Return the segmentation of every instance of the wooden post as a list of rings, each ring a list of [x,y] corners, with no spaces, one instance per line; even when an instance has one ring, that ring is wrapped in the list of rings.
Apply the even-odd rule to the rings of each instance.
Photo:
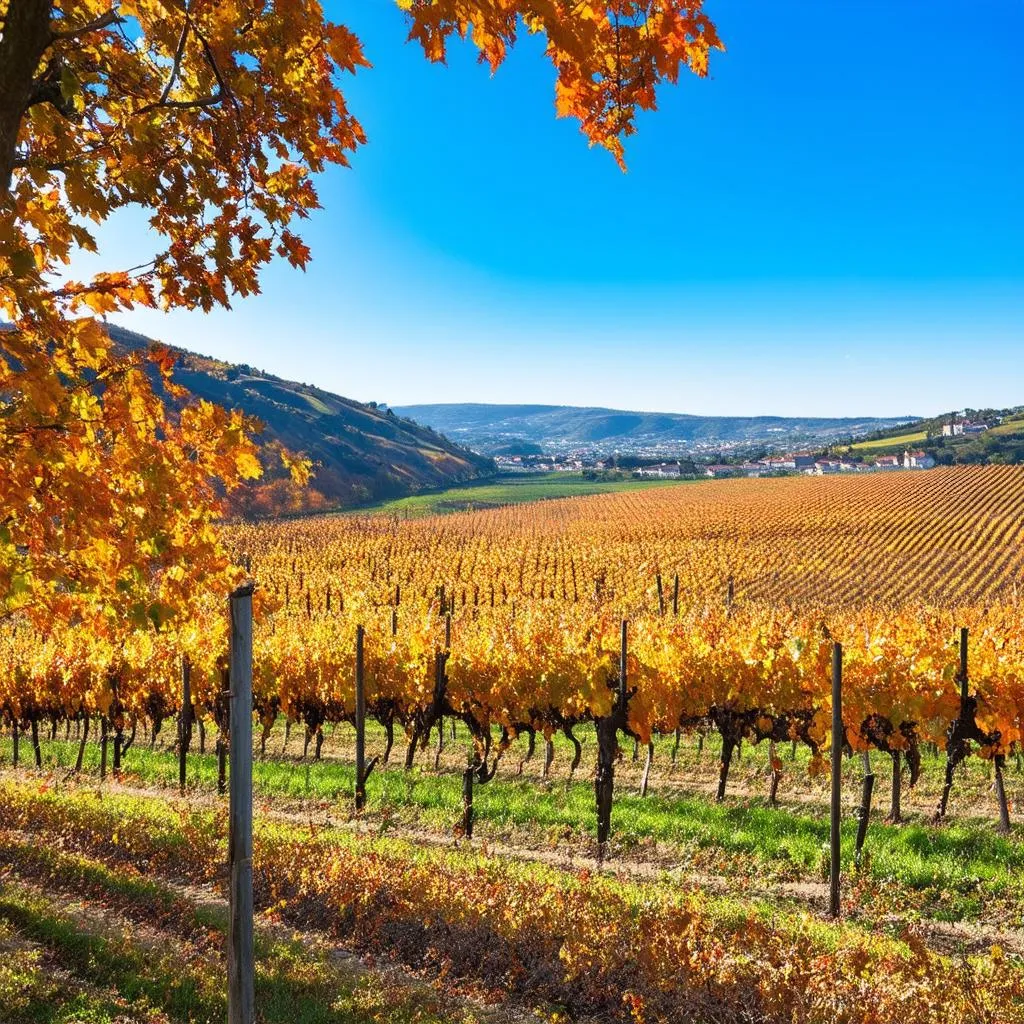
[[[663,589],[662,578],[660,572],[656,574],[656,579],[659,610],[659,615],[664,617],[665,611],[665,607]]]
[[[192,717],[190,679],[190,662],[187,656],[182,661],[181,671],[182,687],[182,701],[179,719],[179,784],[180,792],[184,795],[186,784],[187,756],[191,738],[192,726]]]
[[[829,915],[833,918],[838,918],[840,907],[840,850],[842,742],[843,736],[842,709],[842,646],[838,642],[833,644],[832,659],[832,745],[831,768],[830,873]]]
[[[251,583],[238,588],[231,596],[230,677],[230,772],[228,860],[230,892],[228,939],[228,1024],[254,1024],[254,1004],[252,845],[252,601],[253,587]]]
[[[674,577],[673,598],[673,616],[677,616],[679,607],[679,576],[677,572]]]
[[[356,737],[355,758],[356,762],[355,799],[355,807],[358,812],[365,806],[365,718],[366,710],[364,668],[364,627],[358,624],[356,631],[355,698],[355,719]]]

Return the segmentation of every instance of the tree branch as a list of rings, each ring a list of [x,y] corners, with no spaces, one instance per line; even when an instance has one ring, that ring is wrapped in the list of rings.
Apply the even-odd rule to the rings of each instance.
[[[73,29],[55,30],[51,31],[51,40],[73,39],[90,32],[97,31],[115,24],[119,24],[125,20],[112,9],[99,16],[81,27]]]
[[[176,50],[171,71],[160,98],[160,104],[164,104],[167,100],[174,83],[177,78],[187,39],[190,21],[186,13]]]
[[[223,91],[219,88],[216,93],[190,100],[174,100],[156,101],[139,108],[137,114],[142,114],[154,109],[161,108],[188,109],[214,106],[222,101],[224,97]]]

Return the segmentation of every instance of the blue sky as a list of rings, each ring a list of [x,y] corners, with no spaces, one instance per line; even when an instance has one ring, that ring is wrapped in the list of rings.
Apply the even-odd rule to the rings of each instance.
[[[574,122],[553,117],[553,75],[538,40],[526,38],[493,78],[468,45],[452,47],[448,68],[428,64],[405,39],[404,19],[389,0],[328,2],[328,13],[358,32],[375,67],[346,82],[346,95],[370,137],[348,171],[331,171],[319,183],[323,207],[305,227],[315,258],[305,275],[282,265],[266,272],[262,294],[221,313],[140,313],[122,322],[171,343],[254,365],[359,399],[401,404],[441,401],[547,402],[714,414],[892,415],[1024,402],[1024,4],[1017,0],[791,0],[707,5],[729,50],[714,59],[710,79],[687,78],[662,92],[660,111],[641,117],[624,176],[605,152],[589,148]],[[152,246],[130,216],[103,234],[104,266],[137,264]]]

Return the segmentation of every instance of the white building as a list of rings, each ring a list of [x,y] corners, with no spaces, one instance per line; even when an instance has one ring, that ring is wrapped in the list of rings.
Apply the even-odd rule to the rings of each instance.
[[[922,451],[917,451],[913,452],[908,450],[904,454],[902,464],[905,469],[915,468],[916,469],[929,469],[934,467],[936,461],[931,456]]]

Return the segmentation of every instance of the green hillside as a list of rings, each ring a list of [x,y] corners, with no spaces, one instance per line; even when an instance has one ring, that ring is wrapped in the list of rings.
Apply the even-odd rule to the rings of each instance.
[[[542,474],[529,474],[470,484],[434,493],[427,493],[386,501],[359,512],[412,517],[487,509],[507,505],[570,497],[614,493],[652,488],[685,486],[687,482],[660,480],[608,479],[591,479],[581,473],[558,472]]]
[[[973,464],[1024,464],[1024,406],[1001,409],[965,409],[967,419],[990,424],[990,428],[981,433],[943,437],[943,426],[961,417],[957,414],[949,413],[918,421],[907,427],[879,431],[854,444],[838,450],[862,456],[877,456],[900,453],[910,447],[925,451],[940,465]]]
[[[849,446],[848,450],[852,452],[858,452],[874,454],[884,454],[890,450],[895,451],[901,450],[910,445],[918,445],[927,440],[928,436],[925,430],[916,430],[889,437],[878,438],[855,443]]]
[[[312,486],[297,494],[286,485],[278,460],[266,456],[267,478],[262,487],[245,496],[240,511],[263,512],[297,511],[307,508],[341,507],[407,496],[423,490],[436,490],[494,475],[494,461],[450,442],[435,431],[372,405],[365,405],[306,384],[286,380],[244,365],[231,364],[172,347],[178,358],[174,379],[196,396],[258,417],[265,426],[261,439],[265,449],[274,442],[313,459],[316,469]],[[145,349],[151,344],[150,338],[113,326],[109,334],[123,349]]]

